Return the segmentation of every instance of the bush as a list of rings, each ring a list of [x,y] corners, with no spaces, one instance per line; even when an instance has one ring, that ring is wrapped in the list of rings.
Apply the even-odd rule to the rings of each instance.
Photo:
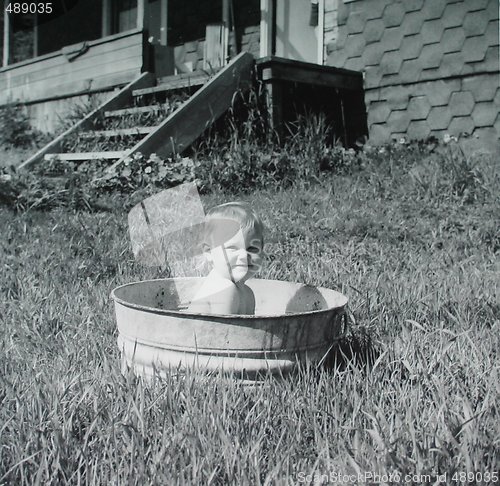
[[[42,210],[49,210],[56,207],[64,207],[76,210],[90,210],[96,203],[95,194],[88,190],[82,177],[76,174],[63,178],[48,177],[26,172],[18,173],[1,168],[0,175],[0,205],[4,205],[19,211],[24,211],[33,209]]]
[[[237,193],[263,187],[287,187],[297,181],[306,182],[318,179],[323,171],[333,171],[340,172],[350,170],[354,160],[355,152],[346,150],[332,140],[331,129],[326,123],[324,117],[311,115],[299,118],[296,122],[287,126],[288,135],[282,143],[275,134],[264,136],[261,125],[262,120],[255,116],[241,124],[229,120],[230,129],[225,136],[215,135],[204,142],[194,154],[196,178],[200,183],[204,191],[221,190]]]
[[[195,181],[202,193],[221,191],[232,193],[243,193],[261,188],[285,188],[297,183],[306,184],[323,179],[324,175],[351,176],[351,185],[361,181],[368,190],[366,197],[373,198],[409,197],[437,202],[456,200],[463,204],[484,201],[498,198],[499,170],[492,153],[479,153],[478,147],[484,149],[484,142],[472,138],[458,140],[450,137],[442,143],[435,138],[409,142],[404,139],[381,146],[360,145],[355,149],[345,149],[333,139],[332,131],[322,116],[305,116],[288,126],[288,136],[282,141],[274,134],[264,130],[262,117],[256,109],[252,111],[246,107],[246,118],[239,120],[234,112],[224,122],[223,130],[216,131],[204,137],[190,157],[175,156],[164,160],[154,154],[148,157],[138,153],[128,159],[110,172],[108,161],[89,161],[80,163],[54,160],[41,164],[29,174],[18,174],[14,172],[0,172],[0,203],[19,209],[33,208],[46,209],[60,205],[78,209],[90,209],[97,198],[125,195],[132,201],[139,194],[148,195],[184,182]],[[3,135],[18,143],[27,143],[30,130],[24,111],[10,107],[6,108],[2,121],[15,118]]]
[[[0,168],[0,204],[22,211],[30,209],[49,210],[56,207],[64,207],[76,210],[110,210],[114,207],[123,207],[125,201],[135,200],[138,193],[145,197],[161,189],[175,186],[181,183],[194,180],[194,164],[191,159],[179,157],[165,161],[153,154],[149,158],[138,153],[110,171],[108,161],[95,160],[78,163],[53,159],[37,166],[31,172],[23,171],[18,172],[13,168]]]
[[[0,143],[7,146],[22,148],[31,147],[37,143],[40,134],[31,127],[29,117],[24,107],[20,104],[10,104],[0,110]]]

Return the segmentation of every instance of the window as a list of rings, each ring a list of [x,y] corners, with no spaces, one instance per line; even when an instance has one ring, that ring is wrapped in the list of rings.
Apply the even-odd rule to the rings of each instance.
[[[36,15],[30,13],[9,15],[9,49],[8,65],[59,50],[66,46],[100,38],[102,26],[102,0],[52,0],[52,13]]]
[[[54,12],[50,15],[38,15],[38,56],[51,52],[56,51],[66,46],[80,43],[80,42],[98,39],[101,35],[102,0],[59,0],[54,3]]]
[[[112,34],[122,32],[137,28],[137,0],[112,0]]]
[[[222,21],[222,1],[218,0],[209,2],[191,2],[183,0],[170,0],[168,4],[168,45],[180,45],[190,41],[201,39],[205,37],[205,33],[206,25]]]

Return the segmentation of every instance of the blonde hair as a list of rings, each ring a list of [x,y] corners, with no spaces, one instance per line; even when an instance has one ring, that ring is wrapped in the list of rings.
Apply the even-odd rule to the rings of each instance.
[[[230,239],[241,229],[245,236],[251,233],[257,233],[260,237],[261,244],[264,244],[263,236],[264,228],[262,221],[248,203],[240,202],[229,202],[211,208],[207,213],[205,221],[204,238],[204,243],[211,247],[215,246],[219,246]]]

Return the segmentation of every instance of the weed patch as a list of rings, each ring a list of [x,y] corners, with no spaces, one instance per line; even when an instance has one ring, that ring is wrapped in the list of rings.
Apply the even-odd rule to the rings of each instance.
[[[0,145],[17,148],[33,148],[47,141],[47,136],[32,128],[25,106],[15,103],[6,105],[0,109]]]

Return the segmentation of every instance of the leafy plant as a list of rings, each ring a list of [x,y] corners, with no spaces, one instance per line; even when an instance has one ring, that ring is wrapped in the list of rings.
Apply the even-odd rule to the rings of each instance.
[[[112,170],[107,170],[95,177],[91,184],[92,187],[100,191],[109,192],[117,191],[121,193],[129,193],[144,187],[158,188],[159,187],[168,188],[179,184],[185,182],[194,180],[194,162],[189,158],[180,156],[164,160],[153,154],[147,157],[140,153],[136,153]]]
[[[25,106],[18,103],[13,103],[5,106],[0,109],[0,144],[18,148],[22,148],[33,147],[42,142],[46,137],[31,126],[30,119]]]

